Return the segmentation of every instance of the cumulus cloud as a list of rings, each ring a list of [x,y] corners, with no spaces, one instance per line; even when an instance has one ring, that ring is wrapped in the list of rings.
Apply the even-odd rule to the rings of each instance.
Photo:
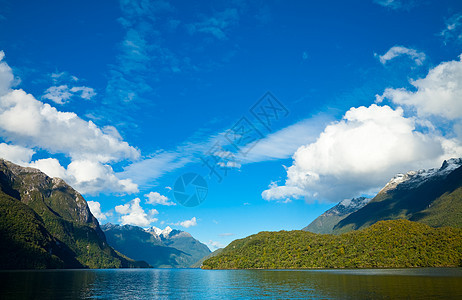
[[[34,150],[23,147],[16,145],[11,145],[4,143],[0,143],[0,158],[2,158],[10,161],[17,164],[24,165],[28,163],[31,159],[33,155],[35,152]]]
[[[0,96],[2,96],[8,92],[13,85],[14,79],[14,77],[11,69],[3,60],[6,54],[2,51],[0,51]]]
[[[375,54],[375,56],[378,56],[381,63],[385,64],[389,61],[399,56],[405,55],[412,59],[418,65],[422,65],[424,60],[425,60],[426,56],[423,52],[418,52],[417,50],[400,46],[394,46],[388,50],[384,55],[379,55]]]
[[[397,173],[424,167],[433,167],[441,163],[451,149],[455,150],[454,143],[439,136],[431,134],[426,134],[416,131],[416,123],[414,118],[405,118],[401,108],[393,109],[388,106],[378,106],[374,104],[368,107],[351,108],[344,116],[342,120],[328,125],[315,142],[301,147],[295,152],[293,165],[287,169],[287,179],[284,186],[279,187],[273,184],[270,188],[262,193],[265,199],[273,200],[304,195],[306,198],[335,201],[356,196],[360,194],[376,190],[385,184],[387,180]]]
[[[185,228],[190,228],[188,227],[196,226],[197,224],[197,222],[196,217],[191,218],[193,219],[182,221],[174,224],[172,225],[177,225],[181,226]]]
[[[14,79],[11,68],[5,62],[0,62],[0,137],[9,144],[0,149],[2,155],[22,164],[29,163],[35,149],[41,149],[53,154],[61,153],[72,159],[66,169],[55,159],[43,159],[35,161],[31,165],[39,168],[49,175],[60,177],[67,181],[82,193],[93,193],[103,190],[115,189],[117,191],[132,192],[137,191],[137,186],[128,179],[119,180],[108,163],[126,160],[136,160],[140,155],[139,151],[122,140],[116,129],[110,126],[101,129],[90,121],[85,121],[72,112],[62,112],[51,106],[38,100],[21,89],[12,89]],[[11,145],[17,146],[17,152],[13,157]],[[75,92],[87,93],[79,87]],[[4,53],[0,51],[0,59],[3,59]]]
[[[377,96],[377,102],[381,102],[386,98],[390,99],[393,103],[410,107],[416,109],[417,113],[420,117],[437,116],[443,117],[450,120],[459,119],[462,117],[462,54],[459,60],[444,62],[429,71],[426,77],[421,79],[412,80],[411,83],[416,89],[416,91],[410,91],[404,88],[396,89],[390,88],[386,89],[382,96]]]
[[[100,203],[95,201],[87,201],[88,206],[91,212],[100,222],[107,219],[107,218],[106,214],[102,213]]]
[[[133,183],[131,179],[119,179],[110,165],[100,163],[100,162],[88,160],[73,160],[66,168],[62,166],[58,160],[54,158],[48,158],[46,159],[41,159],[31,162],[29,166],[37,168],[46,174],[51,177],[58,177],[64,180],[74,188],[84,194],[95,194],[102,191],[121,193],[134,193],[138,192],[138,185]]]
[[[148,227],[152,223],[159,220],[153,217],[158,214],[158,211],[154,209],[150,210],[147,214],[144,210],[140,205],[140,198],[136,198],[131,201],[123,205],[119,205],[115,207],[115,211],[121,215],[119,220],[123,226],[127,224],[144,227]]]
[[[169,198],[157,192],[150,192],[150,193],[145,195],[146,198],[147,196],[147,200],[146,203],[156,205],[164,205],[169,206],[176,205],[175,203],[170,201]]]

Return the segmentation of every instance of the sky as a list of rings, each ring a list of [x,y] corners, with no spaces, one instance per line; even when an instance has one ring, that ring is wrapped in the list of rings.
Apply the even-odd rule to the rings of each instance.
[[[50,176],[62,178],[84,196],[99,222],[164,228],[168,226],[187,231],[214,250],[232,241],[258,232],[301,229],[337,202],[359,196],[373,197],[395,174],[426,168],[439,168],[445,159],[462,156],[462,1],[369,0],[355,1],[115,1],[46,1],[0,0],[0,157],[21,165],[38,168]],[[197,202],[184,205],[185,196],[198,195]],[[188,178],[202,179],[189,184]]]

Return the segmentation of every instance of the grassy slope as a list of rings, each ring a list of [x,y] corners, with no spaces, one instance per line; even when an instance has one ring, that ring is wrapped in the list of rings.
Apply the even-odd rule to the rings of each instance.
[[[462,229],[449,227],[433,228],[424,224],[403,220],[392,221],[381,221],[368,228],[339,235],[316,234],[304,231],[261,232],[243,239],[234,241],[224,249],[222,253],[203,262],[203,269],[229,269],[252,268],[278,269],[317,268],[359,268],[390,267],[427,267],[462,266]]]

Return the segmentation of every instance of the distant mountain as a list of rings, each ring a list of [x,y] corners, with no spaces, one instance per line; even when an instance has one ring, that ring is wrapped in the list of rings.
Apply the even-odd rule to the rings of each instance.
[[[187,268],[202,258],[211,253],[208,247],[192,237],[189,233],[183,231],[172,229],[168,226],[163,230],[156,227],[145,229],[137,226],[125,225],[116,225],[108,223],[109,224],[102,225],[102,229],[105,233],[109,244],[117,250],[135,259],[144,260],[154,267],[159,268]]]
[[[338,222],[342,220],[348,216],[352,213],[360,209],[366,205],[371,199],[369,198],[361,197],[359,198],[347,199],[340,202],[336,205],[322,214],[318,217],[302,230],[311,232],[315,233],[328,234],[332,233],[334,227]]]
[[[204,257],[189,267],[194,268],[201,268],[203,264],[204,261],[212,257],[216,256],[220,254],[224,248],[219,248],[208,255]]]
[[[262,232],[232,242],[217,255],[208,259],[203,262],[202,269],[273,269],[330,268],[386,268],[409,267],[457,267],[462,266],[462,229],[449,227],[435,228],[416,222],[405,220],[380,221],[367,228],[338,235],[329,235],[319,234],[298,230],[294,231]]]
[[[34,168],[24,168],[0,158],[0,269],[62,268],[110,268],[148,266],[146,263],[134,261],[117,253],[107,244],[105,236],[100,228],[97,220],[91,213],[84,198],[76,191],[59,178],[51,178]]]
[[[363,228],[371,225],[380,220],[406,219],[427,224],[434,227],[449,226],[462,227],[462,158],[446,160],[439,169],[420,170],[397,175],[388,182],[385,186],[367,205],[346,217],[334,226],[333,233],[340,233]]]

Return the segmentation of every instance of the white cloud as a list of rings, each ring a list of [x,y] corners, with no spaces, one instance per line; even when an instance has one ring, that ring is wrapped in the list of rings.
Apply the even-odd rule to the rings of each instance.
[[[36,149],[44,150],[52,154],[62,153],[71,159],[71,163],[65,168],[55,159],[43,159],[35,161],[30,165],[40,168],[49,175],[60,177],[83,193],[95,193],[99,191],[112,189],[116,191],[131,192],[137,191],[137,187],[128,177],[120,181],[108,163],[136,159],[140,156],[139,151],[122,140],[116,129],[110,126],[100,129],[92,122],[85,121],[72,112],[62,112],[49,105],[37,100],[31,95],[20,89],[11,89],[14,82],[12,70],[4,61],[0,65],[0,118],[0,136],[10,145],[2,147],[3,155],[9,155],[10,159],[18,161],[25,164],[30,162],[32,152]],[[15,158],[10,151],[12,145],[19,147]],[[0,59],[5,55],[0,52]],[[29,151],[24,149],[34,149]]]
[[[218,249],[220,248],[224,248],[225,246],[224,244],[218,241],[209,240],[209,241],[210,242],[206,243],[213,251]]]
[[[72,87],[70,90],[71,92],[75,94],[80,93],[80,97],[83,99],[87,100],[91,100],[97,94],[94,90],[93,88],[82,86],[78,87]]]
[[[47,158],[34,161],[29,164],[29,166],[37,168],[46,174],[51,177],[58,177],[64,180],[75,189],[84,194],[95,194],[102,191],[105,191],[117,193],[134,193],[138,192],[138,185],[133,183],[131,179],[119,179],[118,177],[110,165],[100,163],[100,162],[88,160],[73,160],[66,168],[62,166],[58,160],[54,158]]]
[[[149,199],[145,202],[147,203],[155,205],[155,204],[162,205],[171,206],[176,204],[170,201],[169,198],[157,192],[149,192],[151,193],[144,195]]]
[[[12,71],[8,64],[3,61],[5,54],[3,51],[0,51],[0,96],[2,96],[9,92],[10,88],[13,86],[14,78]]]
[[[406,10],[411,8],[417,5],[419,3],[414,0],[374,0],[374,3],[381,5],[381,6],[395,10],[404,9]]]
[[[294,186],[278,186],[276,182],[270,182],[269,189],[262,192],[262,198],[268,201],[276,200],[285,203],[289,203],[291,198],[296,199],[306,196],[306,192],[302,189],[298,187]]]
[[[197,222],[196,217],[191,218],[193,219],[187,220],[173,224],[173,225],[177,225],[187,228],[194,226],[198,225],[197,224]]]
[[[382,6],[387,7],[394,9],[400,8],[401,6],[401,1],[397,0],[374,0],[374,2]]]
[[[62,85],[60,86],[54,86],[50,87],[46,90],[44,96],[43,94],[42,99],[48,99],[58,104],[62,104],[67,103],[70,98],[71,98],[72,94],[69,90],[69,87],[66,85]]]
[[[102,213],[100,203],[95,201],[87,201],[88,206],[92,214],[100,221],[106,220],[107,218],[106,214]]]
[[[17,164],[21,165],[25,165],[30,161],[32,157],[35,152],[34,150],[16,145],[11,145],[4,143],[0,143],[0,158],[2,158]]]
[[[376,96],[379,103],[385,98],[388,98],[394,103],[414,108],[417,110],[417,114],[421,117],[438,116],[451,120],[462,118],[462,60],[453,60],[455,61],[444,62],[429,71],[426,77],[421,79],[411,81],[411,84],[418,90],[414,91],[410,91],[402,88],[400,89],[387,88],[382,96]]]
[[[417,65],[422,65],[424,60],[426,59],[426,55],[422,52],[419,52],[414,49],[408,48],[401,46],[394,46],[388,50],[384,55],[378,56],[376,53],[375,55],[379,57],[379,59],[382,64],[386,64],[389,61],[399,56],[405,55],[410,57]]]
[[[368,107],[351,108],[345,115],[342,120],[327,126],[316,141],[301,147],[293,155],[294,163],[287,171],[287,179],[285,185],[280,187],[273,184],[270,188],[262,193],[266,199],[271,200],[301,196],[303,191],[306,198],[336,201],[376,190],[385,184],[387,180],[397,173],[405,171],[436,166],[449,155],[449,150],[458,152],[455,142],[433,134],[424,134],[415,130],[415,118],[405,118],[401,107],[394,110],[387,106],[378,106],[374,104]]]
[[[66,103],[74,96],[80,94],[80,98],[87,100],[89,100],[97,95],[93,88],[82,86],[69,88],[68,85],[61,85],[59,86],[52,86],[47,89],[41,99],[48,99],[56,103],[61,105]]]
[[[115,207],[115,211],[121,215],[119,220],[123,226],[127,224],[144,227],[148,227],[152,223],[159,220],[153,217],[159,212],[154,209],[150,210],[148,214],[144,210],[140,205],[140,198],[135,198],[135,199],[123,205],[119,205]]]

